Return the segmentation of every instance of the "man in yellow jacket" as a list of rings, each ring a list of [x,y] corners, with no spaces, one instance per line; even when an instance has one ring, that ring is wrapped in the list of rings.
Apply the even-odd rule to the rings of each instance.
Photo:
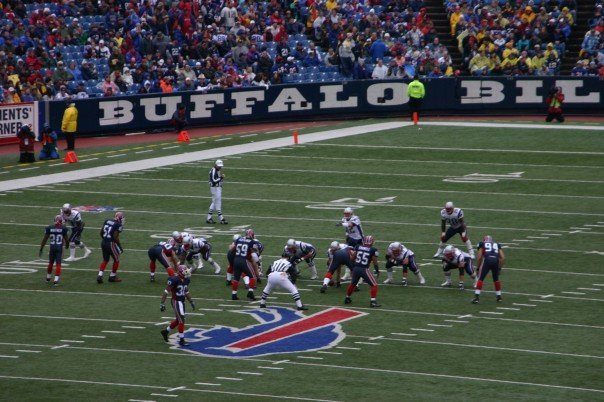
[[[419,111],[421,107],[423,99],[425,96],[425,88],[423,83],[419,80],[419,76],[416,74],[414,77],[412,82],[410,82],[407,88],[407,94],[409,98],[409,106],[411,114],[412,119],[414,119],[414,114],[417,113],[417,119],[419,119]]]
[[[66,139],[67,145],[66,150],[70,151],[75,149],[75,134],[77,130],[78,111],[74,103],[70,102],[64,112],[62,120],[61,130],[64,134]]]

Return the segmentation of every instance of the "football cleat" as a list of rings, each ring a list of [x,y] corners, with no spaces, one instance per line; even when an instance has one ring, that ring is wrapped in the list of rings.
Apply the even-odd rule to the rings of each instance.
[[[254,294],[252,290],[249,290],[247,294],[247,298],[250,300],[254,301],[257,300],[257,299]]]
[[[179,341],[179,345],[182,346],[189,346],[189,343],[184,339],[186,338],[180,338]]]
[[[169,337],[168,339],[169,331],[165,329],[161,331],[161,334],[165,342],[169,342]]]
[[[344,303],[345,304],[351,304],[352,302],[351,298],[350,297],[346,297]]]
[[[103,282],[103,277],[99,275],[96,280],[98,284],[102,284]]]
[[[67,257],[69,258],[65,258],[64,261],[68,262],[75,261],[75,258],[73,257]]]
[[[391,284],[392,282],[393,281],[389,278],[385,280],[384,279],[383,284]]]
[[[443,255],[441,252],[437,252],[433,257],[435,259],[441,259]]]
[[[220,219],[220,224],[225,224],[226,226],[229,222],[225,219],[222,219],[221,221]]]
[[[259,306],[261,308],[266,308],[266,304],[262,302],[261,302]]]
[[[307,307],[303,305],[299,307],[297,307],[298,312],[299,311],[304,311],[308,310],[308,307]]]
[[[403,287],[407,287],[408,285],[408,283],[406,279],[402,279],[401,284]]]
[[[236,294],[232,294],[232,300],[239,300],[238,295]]]
[[[220,265],[219,265],[215,262],[211,265],[213,265],[215,269],[214,274],[219,274],[221,272],[221,268]]]
[[[376,302],[378,301],[371,301],[370,303],[370,307],[373,308],[377,308],[382,306]]]
[[[91,250],[90,249],[86,247],[85,249],[85,253],[83,258],[84,258],[88,257],[91,253]]]
[[[451,287],[452,283],[451,285],[451,281],[446,281],[442,283],[441,286],[442,287]]]
[[[319,277],[316,275],[312,276],[311,275],[310,280],[315,280]]]
[[[151,283],[155,282],[155,276],[153,275],[150,276],[150,281]]]
[[[458,284],[458,288],[461,292],[462,291],[465,289],[465,286],[463,282],[459,282]]]
[[[421,275],[419,275],[419,281],[420,285],[424,285],[426,282],[425,278]]]
[[[471,301],[472,304],[479,304],[479,297],[480,296],[476,295],[475,296]]]
[[[327,289],[327,285],[323,285],[320,290],[320,293],[325,293]]]
[[[53,281],[53,286],[55,287],[59,286],[59,282],[57,281]]]
[[[231,286],[232,283],[231,280],[226,280],[226,285],[227,287]]]
[[[123,280],[116,276],[110,276],[108,280],[109,282],[113,282],[115,283],[120,282]]]
[[[210,218],[206,220],[206,223],[211,224],[215,224],[216,222],[211,218]]]
[[[496,301],[498,302],[502,302],[503,300],[501,295],[497,295],[496,297]]]

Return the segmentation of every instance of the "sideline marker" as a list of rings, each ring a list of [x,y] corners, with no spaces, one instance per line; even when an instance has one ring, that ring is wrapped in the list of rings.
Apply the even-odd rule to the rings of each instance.
[[[419,120],[418,115],[418,113],[417,112],[413,112],[413,124],[416,125],[417,125]]]
[[[67,163],[77,163],[78,161],[78,159],[76,153],[73,151],[68,151],[64,159],[64,162]]]
[[[294,130],[293,135],[294,144],[298,145],[298,130],[296,130],[298,129]]]
[[[180,132],[177,139],[178,142],[189,142],[190,140],[188,133],[188,131],[184,130],[182,131],[180,131]]]

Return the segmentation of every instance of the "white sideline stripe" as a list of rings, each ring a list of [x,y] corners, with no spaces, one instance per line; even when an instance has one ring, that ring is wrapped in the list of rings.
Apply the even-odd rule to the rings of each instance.
[[[507,310],[514,311],[518,311],[522,310],[520,308],[506,307],[496,307],[497,310]]]
[[[356,341],[353,343],[357,344],[370,345],[381,345],[380,343],[368,342],[360,341]]]
[[[353,347],[347,347],[340,346],[336,347],[336,349],[351,350],[361,350],[361,348]]]
[[[257,368],[263,369],[278,370],[282,370],[285,368],[281,367],[277,367],[263,366],[257,366]]]
[[[554,302],[550,300],[534,299],[529,299],[529,301],[538,302],[552,303]]]
[[[19,356],[7,355],[0,355],[0,358],[11,358],[15,359],[19,358]]]
[[[81,335],[81,337],[90,338],[95,338],[102,339],[106,338],[106,336],[100,335]]]
[[[429,324],[431,323],[427,324],[428,326],[439,327],[453,327],[452,325],[442,324]]]
[[[552,236],[562,236],[562,234],[554,233],[542,233],[543,235]]]
[[[103,330],[100,332],[104,333],[115,334],[125,334],[128,332],[124,331],[119,331],[107,330]]]
[[[221,309],[205,308],[200,308],[196,310],[204,311],[221,312],[225,310]]]
[[[413,333],[391,333],[392,335],[401,336],[417,336],[417,334]]]
[[[238,374],[247,375],[262,376],[263,374],[264,373],[252,372],[239,371],[240,372],[237,372]]]
[[[37,350],[29,350],[17,349],[16,352],[31,353],[41,353],[41,351]]]
[[[469,321],[461,320],[455,320],[448,319],[444,320],[445,322],[462,323],[469,323]]]
[[[592,284],[593,286],[597,286],[604,287],[604,284]]]
[[[186,386],[178,386],[180,387],[176,387],[165,390],[168,392],[172,392],[178,390],[186,389]]]
[[[36,167],[24,168],[18,170],[21,171],[26,171],[31,170],[38,169],[41,167],[37,166]]]
[[[242,378],[232,377],[215,377],[215,378],[220,380],[235,381],[240,381],[244,380]]]
[[[415,331],[430,332],[434,332],[434,329],[429,329],[415,328],[411,328],[409,329]]]
[[[153,149],[149,149],[149,150],[136,151],[133,153],[138,154],[147,153],[155,151]]]
[[[301,359],[319,360],[323,360],[323,358],[321,357],[305,356],[296,356],[296,358]]]
[[[60,342],[69,343],[85,343],[85,341],[81,340],[67,340],[61,339]]]
[[[323,354],[338,355],[342,355],[342,353],[340,352],[321,351],[317,351],[316,353]]]
[[[221,384],[217,383],[211,383],[199,382],[195,382],[196,385],[200,385],[213,386],[221,386]]]
[[[587,293],[581,292],[565,291],[560,292],[563,294],[580,295],[584,295]]]
[[[527,236],[527,238],[532,239],[548,239],[548,237],[542,236]]]
[[[249,134],[241,135],[240,138],[244,138],[256,136],[259,134],[256,133],[253,133]]]
[[[107,158],[113,158],[125,156],[128,154],[125,153],[121,153],[123,154],[116,154],[107,156]]]
[[[513,303],[511,304],[518,306],[531,307],[535,307],[538,305],[533,304],[529,304],[517,303]]]
[[[181,146],[177,145],[173,145],[175,146],[171,146],[160,148],[164,150],[178,148]]]
[[[196,313],[188,312],[186,313],[188,317],[188,315],[195,316],[205,316],[205,314],[201,313]]]
[[[499,312],[484,311],[480,311],[481,314],[485,314],[498,315],[502,315],[505,313]]]
[[[97,157],[93,157],[95,158],[91,158],[78,161],[81,162],[86,162],[100,159]]]
[[[595,291],[601,291],[601,289],[599,288],[576,288],[579,290]]]
[[[152,396],[156,396],[171,397],[178,397],[178,395],[170,394],[153,393],[151,393]]]
[[[122,325],[122,328],[131,329],[146,329],[146,327],[140,326],[134,326]]]
[[[97,167],[62,173],[58,173],[0,182],[0,191],[15,190],[45,184],[63,183],[69,180],[77,180],[94,177],[105,176],[118,173],[129,172],[202,160],[208,160],[255,151],[287,146],[291,146],[291,137],[276,139],[199,151],[184,153],[175,158],[173,155],[136,161],[113,164],[105,166],[101,169]],[[340,129],[316,132],[299,136],[299,142],[304,143],[334,139],[378,131],[395,129],[411,125],[407,122],[390,122]]]

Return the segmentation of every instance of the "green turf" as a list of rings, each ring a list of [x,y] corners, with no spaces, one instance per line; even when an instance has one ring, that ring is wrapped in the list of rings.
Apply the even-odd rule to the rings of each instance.
[[[604,218],[602,175],[604,148],[601,131],[553,130],[424,126],[422,130],[410,127],[224,158],[226,178],[222,207],[231,224],[211,226],[204,223],[210,197],[206,179],[212,161],[201,161],[141,172],[0,193],[0,230],[2,249],[0,264],[0,400],[54,401],[203,400],[334,400],[341,401],[500,400],[535,401],[604,400],[603,364]],[[269,355],[246,359],[225,359],[193,355],[165,345],[158,331],[173,313],[158,311],[165,278],[160,269],[158,282],[149,283],[147,248],[177,229],[208,237],[213,245],[215,259],[226,269],[225,251],[233,235],[251,227],[265,244],[264,263],[271,263],[290,237],[310,242],[320,249],[317,264],[321,273],[325,265],[324,252],[332,240],[343,240],[342,227],[336,227],[345,205],[354,206],[366,233],[373,234],[382,255],[390,241],[401,241],[415,252],[428,284],[420,287],[411,273],[408,288],[400,287],[400,271],[395,271],[396,285],[380,284],[378,298],[383,308],[369,309],[369,289],[363,285],[348,307],[343,304],[345,288],[329,288],[326,294],[319,294],[319,281],[310,281],[307,267],[302,264],[301,295],[310,315],[336,305],[367,314],[341,324],[345,339],[324,353],[308,352]],[[64,204],[118,206],[128,217],[122,240],[125,250],[120,270],[123,283],[98,285],[95,280],[100,260],[98,228],[112,213],[82,213],[87,225],[82,239],[94,249],[89,258],[65,264],[61,286],[53,289],[44,280],[44,260],[36,260],[43,229]],[[496,304],[489,276],[479,305],[470,304],[472,293],[468,277],[465,291],[440,288],[443,277],[438,261],[430,259],[436,250],[440,230],[439,211],[449,199],[464,210],[474,245],[487,233],[506,247],[507,262],[502,275],[504,303]],[[187,328],[206,329],[220,325],[240,328],[257,323],[252,316],[236,312],[256,306],[243,300],[233,303],[223,278],[206,269],[193,275],[191,293],[201,311],[187,317]],[[137,155],[144,145],[124,146],[127,161],[192,151],[196,143]],[[92,162],[52,168],[59,172],[121,162],[105,158],[112,149],[91,149],[85,154],[102,156]],[[2,181],[40,173],[11,167],[9,158],[4,156]],[[251,142],[250,138],[235,137],[228,141],[202,140],[204,149]],[[475,174],[490,175],[494,182],[462,183],[458,178]],[[291,295],[277,293],[268,305],[292,307]],[[289,132],[258,136],[254,141],[289,136]],[[519,177],[494,177],[517,172]],[[457,237],[453,243],[465,250]]]

